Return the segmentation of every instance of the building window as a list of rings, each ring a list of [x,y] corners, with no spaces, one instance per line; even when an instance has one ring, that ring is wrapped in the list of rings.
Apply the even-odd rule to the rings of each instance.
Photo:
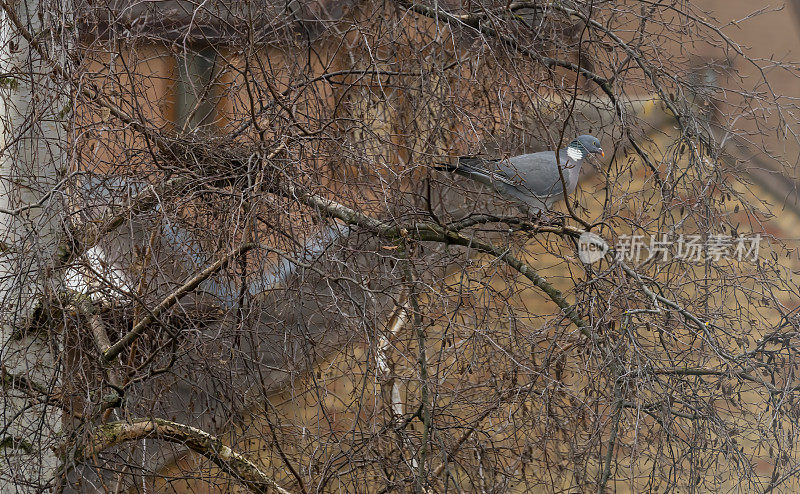
[[[183,52],[177,58],[177,79],[175,89],[175,123],[177,128],[186,132],[192,132],[206,128],[214,123],[217,98],[213,82],[215,69],[217,52],[212,46],[200,50]]]

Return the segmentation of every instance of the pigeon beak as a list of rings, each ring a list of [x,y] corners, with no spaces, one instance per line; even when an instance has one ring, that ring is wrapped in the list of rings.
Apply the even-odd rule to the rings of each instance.
[[[600,149],[599,147],[599,151],[601,155],[601,157],[602,157],[606,156],[604,154],[604,152],[601,147]]]

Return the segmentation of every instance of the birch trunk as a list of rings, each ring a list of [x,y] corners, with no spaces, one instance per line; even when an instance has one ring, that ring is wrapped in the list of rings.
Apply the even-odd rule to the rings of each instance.
[[[46,396],[57,392],[61,379],[61,335],[32,331],[31,322],[37,312],[47,313],[61,284],[55,263],[64,218],[63,197],[57,185],[66,173],[67,159],[69,100],[65,83],[56,83],[52,77],[52,65],[31,47],[12,22],[7,8],[16,16],[53,60],[63,63],[69,23],[64,20],[68,12],[64,3],[41,0],[6,0],[3,11],[0,50],[0,70],[4,75],[0,92],[0,112],[2,135],[0,162],[0,341],[3,382],[0,424],[3,465],[0,469],[0,492],[36,492],[52,488],[59,461],[52,449],[59,439],[62,426],[61,410]]]

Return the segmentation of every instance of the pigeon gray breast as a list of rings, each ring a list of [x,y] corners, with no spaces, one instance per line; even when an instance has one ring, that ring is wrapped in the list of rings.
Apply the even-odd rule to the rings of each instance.
[[[508,198],[521,203],[520,208],[528,214],[535,215],[544,210],[549,210],[553,203],[563,198],[564,193],[559,172],[559,164],[566,183],[566,191],[571,194],[576,188],[582,164],[589,154],[604,154],[598,139],[590,135],[581,135],[574,140],[564,149],[559,150],[557,160],[555,151],[546,151],[521,155],[502,160],[493,160],[474,157],[460,157],[457,164],[438,164],[437,169],[449,171],[487,185]]]

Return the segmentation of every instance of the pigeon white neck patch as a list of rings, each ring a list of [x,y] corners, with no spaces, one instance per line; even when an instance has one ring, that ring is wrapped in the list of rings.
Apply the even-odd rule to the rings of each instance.
[[[570,159],[574,161],[580,161],[584,156],[583,152],[580,149],[576,147],[568,147],[567,150],[567,154]]]

